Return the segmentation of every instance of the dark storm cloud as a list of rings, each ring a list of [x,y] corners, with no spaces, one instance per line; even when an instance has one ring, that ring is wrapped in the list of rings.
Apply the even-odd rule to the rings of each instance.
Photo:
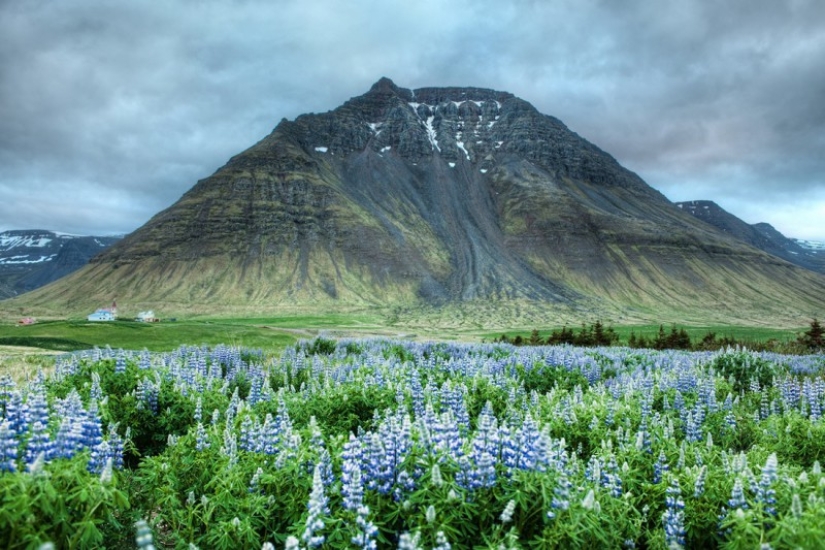
[[[329,0],[153,2],[10,0],[0,5],[0,228],[42,227],[81,233],[131,232],[227,160],[266,135],[282,117],[327,110],[366,90],[381,76],[389,76],[400,86],[474,85],[506,90],[526,99],[610,153],[673,200],[711,198],[748,222],[769,221],[791,236],[825,239],[825,229],[817,224],[825,209],[825,69],[825,13],[815,1],[758,1],[618,2],[587,0],[494,2],[485,0],[394,2],[371,0],[345,4]]]

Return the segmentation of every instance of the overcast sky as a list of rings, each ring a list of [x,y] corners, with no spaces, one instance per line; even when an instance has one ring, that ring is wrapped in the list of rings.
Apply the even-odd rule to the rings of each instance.
[[[244,149],[268,134],[281,118],[333,109],[349,98],[363,93],[383,75],[405,88],[454,85],[486,87],[515,93],[614,156],[673,201],[710,198],[749,223],[769,222],[788,236],[825,241],[825,11],[820,0],[547,1],[433,0],[248,0],[223,1],[93,0],[0,0],[0,230],[38,228],[81,234],[130,233]]]

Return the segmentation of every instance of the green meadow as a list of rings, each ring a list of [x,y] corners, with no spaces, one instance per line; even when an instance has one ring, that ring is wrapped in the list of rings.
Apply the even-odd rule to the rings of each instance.
[[[91,322],[84,320],[63,320],[45,321],[29,326],[19,326],[9,322],[0,324],[0,346],[24,347],[66,352],[108,346],[115,348],[157,351],[170,351],[182,345],[205,345],[226,344],[276,353],[300,339],[311,339],[321,334],[337,337],[386,337],[440,340],[459,340],[471,342],[491,341],[505,335],[511,339],[518,335],[526,339],[534,328],[538,330],[540,337],[544,339],[562,326],[517,327],[502,331],[459,329],[442,330],[437,327],[418,329],[414,332],[405,331],[403,327],[387,327],[382,318],[365,314],[333,314],[329,315],[295,315],[279,317],[244,318],[186,319],[149,323],[121,320],[110,322]],[[675,325],[679,329],[684,328],[693,340],[697,341],[709,333],[714,333],[718,338],[727,337],[743,343],[792,342],[807,328],[790,329],[720,325],[686,326]],[[632,334],[652,339],[657,335],[660,325],[606,325],[613,328],[619,337],[619,344],[625,344]],[[664,331],[669,332],[674,325],[663,325]],[[567,325],[574,331],[582,330],[580,326]]]
[[[723,325],[711,325],[691,326],[675,325],[677,330],[684,329],[689,335],[692,340],[700,340],[709,333],[715,334],[717,338],[728,337],[744,343],[762,343],[774,340],[781,342],[793,341],[808,328],[801,325],[796,329]],[[611,325],[606,323],[605,326],[611,326],[619,337],[621,343],[626,343],[632,334],[649,339],[655,338],[661,326],[667,334],[672,330],[673,324],[619,325]],[[481,336],[488,341],[498,338],[503,334],[510,339],[520,335],[525,339],[529,337],[533,327],[528,329],[501,331],[487,331]],[[535,327],[541,337],[546,339],[553,330],[561,329],[561,326],[553,327],[540,327]],[[575,332],[581,331],[581,325],[566,325]]]

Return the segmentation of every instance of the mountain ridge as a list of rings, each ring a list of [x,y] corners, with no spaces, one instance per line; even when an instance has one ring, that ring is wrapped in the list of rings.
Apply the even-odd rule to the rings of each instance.
[[[299,115],[294,121],[282,120],[268,136],[232,158],[211,176],[199,181],[176,202],[63,282],[29,294],[28,305],[74,312],[117,293],[118,301],[145,308],[161,302],[176,312],[198,314],[211,308],[238,311],[329,310],[380,308],[402,311],[478,310],[493,318],[516,309],[527,311],[522,318],[576,318],[599,315],[651,318],[663,304],[672,316],[756,317],[756,312],[788,315],[788,304],[806,315],[824,306],[823,279],[746,244],[687,214],[605,152],[527,102],[508,93],[480,88],[400,88],[384,77],[363,94],[326,113]]]
[[[57,280],[87,264],[91,258],[121,238],[117,236],[85,236],[38,229],[25,230],[9,230],[0,232],[0,299],[9,298],[35,289]]]
[[[770,254],[794,264],[816,272],[825,274],[825,250],[819,250],[802,246],[794,239],[787,237],[767,223],[748,224],[734,215],[725,210],[713,201],[705,200],[696,200],[675,203],[677,207],[684,210],[699,219],[736,238]]]

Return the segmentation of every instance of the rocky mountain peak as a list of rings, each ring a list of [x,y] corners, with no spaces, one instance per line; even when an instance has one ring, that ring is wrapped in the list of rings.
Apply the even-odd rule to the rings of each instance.
[[[536,308],[552,316],[561,308],[580,312],[654,311],[662,304],[688,311],[702,301],[719,312],[718,303],[730,303],[730,309],[775,295],[781,312],[787,303],[817,301],[819,279],[790,270],[791,266],[740,242],[712,226],[688,216],[608,154],[514,94],[476,87],[403,88],[383,77],[366,92],[325,113],[300,115],[293,121],[283,120],[268,136],[192,187],[180,200],[94,260],[88,269],[38,296],[53,303],[79,304],[104,299],[103,290],[150,309],[161,294],[165,302],[213,304],[230,308],[277,311],[285,307],[328,312],[340,308],[438,308],[469,304],[482,310]]]

